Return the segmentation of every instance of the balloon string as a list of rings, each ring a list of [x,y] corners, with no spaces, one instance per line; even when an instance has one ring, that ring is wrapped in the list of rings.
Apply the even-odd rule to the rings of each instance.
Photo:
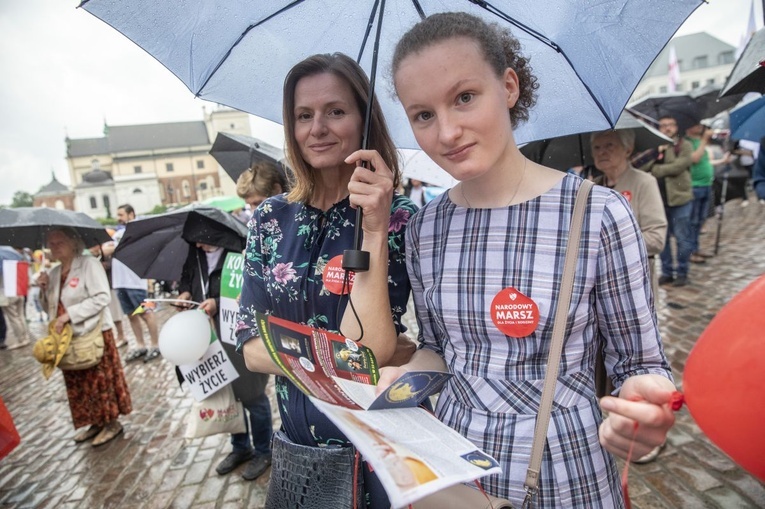
[[[621,478],[621,482],[625,504],[626,509],[631,509],[631,503],[629,498],[628,487],[628,478],[629,466],[631,462],[632,458],[635,440],[638,429],[638,424],[639,423],[635,422],[633,428],[633,433],[625,465],[622,474]]]
[[[631,509],[631,504],[628,491],[628,476],[629,468],[632,458],[636,435],[638,430],[638,423],[634,422],[633,433],[626,461],[621,478],[621,482],[626,509]],[[668,403],[671,409],[676,412],[680,410],[684,403],[684,395],[678,391],[674,391],[671,395]]]

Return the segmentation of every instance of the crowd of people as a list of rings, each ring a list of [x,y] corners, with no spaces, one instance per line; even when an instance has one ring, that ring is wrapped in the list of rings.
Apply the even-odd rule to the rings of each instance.
[[[256,163],[238,178],[237,192],[251,208],[235,348],[224,345],[240,376],[232,387],[248,413],[248,432],[231,435],[232,451],[215,469],[223,476],[246,462],[243,478],[256,479],[271,466],[271,440],[281,440],[280,449],[299,456],[301,448],[351,447],[348,438],[279,370],[259,337],[256,312],[343,333],[370,348],[381,366],[380,391],[407,371],[436,370],[454,374],[438,397],[435,415],[498,460],[504,472],[481,479],[486,492],[520,506],[527,494],[524,485],[555,317],[574,202],[583,179],[527,160],[515,143],[514,130],[528,119],[539,89],[531,65],[510,33],[465,13],[431,15],[407,32],[397,44],[391,71],[395,90],[421,148],[459,184],[428,201],[422,181],[403,182],[395,148],[377,100],[373,104],[367,148],[362,150],[362,130],[370,80],[352,58],[342,54],[314,55],[296,64],[284,79],[284,127],[289,179],[272,164]],[[657,456],[675,419],[668,403],[675,386],[662,345],[654,301],[657,285],[688,286],[691,263],[704,263],[708,255],[700,250],[699,239],[713,196],[714,168],[707,149],[711,134],[698,123],[681,133],[675,117],[659,118],[659,130],[674,142],[647,153],[634,154],[635,136],[630,130],[596,132],[590,136],[597,185],[590,191],[575,270],[575,283],[565,329],[565,342],[535,507],[625,507],[615,456],[648,462]],[[64,375],[77,440],[104,444],[123,431],[119,419],[132,412],[118,347],[124,340],[121,317],[126,314],[136,341],[123,360],[150,362],[159,356],[157,324],[154,313],[132,314],[147,297],[147,283],[112,255],[124,230],[115,231],[113,242],[94,247],[90,258],[74,230],[52,230],[47,240],[55,266],[39,270],[40,313],[54,320],[57,332],[69,322],[76,333],[101,327],[106,351],[97,367]],[[218,323],[221,269],[228,249],[202,237],[190,238],[178,298],[197,302]],[[353,248],[356,208],[364,209],[362,249],[370,254],[369,270],[357,272],[352,288],[329,289],[322,278],[323,268]],[[521,333],[498,325],[490,302],[509,288],[533,301],[538,309],[534,331]],[[391,505],[373,469],[362,464],[365,507],[387,509]],[[414,352],[400,339],[407,331],[401,319],[411,296],[415,305],[419,348]],[[271,409],[263,388],[273,374],[282,433],[272,436]],[[593,380],[603,366],[611,384],[606,394],[599,393]],[[116,215],[123,226],[136,218],[133,207],[122,205]],[[18,302],[1,307],[15,330]],[[14,332],[22,345],[30,340],[28,331]],[[279,479],[295,474],[274,470]]]

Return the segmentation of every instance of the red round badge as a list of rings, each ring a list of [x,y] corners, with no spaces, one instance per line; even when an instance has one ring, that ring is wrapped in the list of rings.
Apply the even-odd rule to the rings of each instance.
[[[621,193],[628,202],[629,203],[631,203],[632,199],[632,195],[631,191],[627,190],[623,191]]]
[[[355,272],[349,272],[349,283],[343,292],[343,284],[345,276],[345,271],[342,267],[342,255],[337,255],[330,260],[326,265],[323,271],[322,277],[325,288],[330,292],[337,295],[348,294],[352,288],[355,277]]]
[[[491,305],[491,318],[495,325],[501,332],[510,337],[521,338],[528,336],[535,331],[539,322],[539,309],[534,301],[512,287],[508,287],[500,291],[494,298]]]
[[[71,288],[75,288],[77,287],[79,282],[79,278],[75,278],[77,277],[70,279],[69,283],[68,283]]]

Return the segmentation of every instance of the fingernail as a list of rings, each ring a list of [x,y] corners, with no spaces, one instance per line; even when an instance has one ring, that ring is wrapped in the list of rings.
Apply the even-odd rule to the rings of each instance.
[[[604,410],[612,411],[615,407],[613,399],[609,397],[606,397],[601,400],[601,408]]]

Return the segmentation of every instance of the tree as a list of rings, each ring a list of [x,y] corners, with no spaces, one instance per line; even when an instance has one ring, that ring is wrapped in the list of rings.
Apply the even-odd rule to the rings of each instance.
[[[33,207],[33,198],[31,194],[27,192],[23,191],[16,191],[13,196],[11,206],[12,208],[25,207]]]

